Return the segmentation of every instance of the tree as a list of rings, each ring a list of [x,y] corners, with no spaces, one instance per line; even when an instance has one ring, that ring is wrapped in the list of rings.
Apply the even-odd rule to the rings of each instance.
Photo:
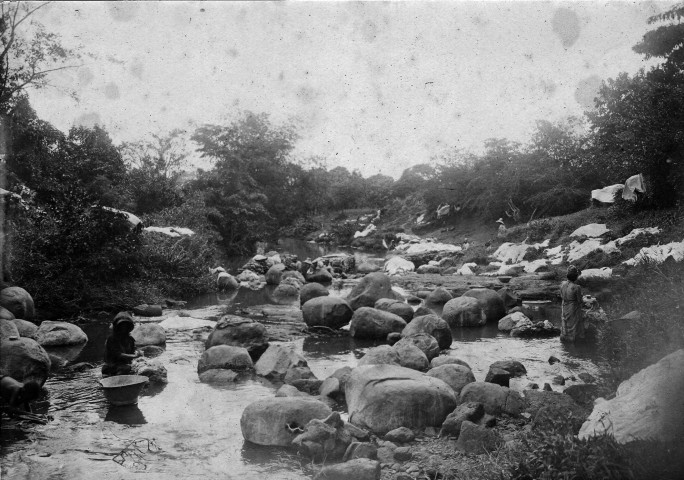
[[[55,71],[76,67],[73,61],[80,57],[75,52],[62,46],[59,35],[45,31],[44,26],[33,18],[34,14],[49,3],[17,2],[1,2],[0,7],[0,80],[0,106],[2,113],[6,113],[13,99],[28,86],[42,88],[49,85],[48,75]]]
[[[208,125],[198,128],[192,138],[199,146],[202,156],[214,159],[216,164],[212,170],[201,173],[193,187],[205,192],[207,206],[216,210],[210,219],[222,236],[225,249],[232,254],[248,251],[254,243],[274,234],[278,226],[287,222],[292,202],[292,188],[297,169],[291,167],[289,157],[298,136],[291,125],[276,127],[272,125],[267,115],[246,112],[228,126]]]
[[[667,65],[674,66],[678,65],[681,67],[684,63],[684,23],[681,21],[684,17],[684,2],[674,6],[669,10],[661,14],[653,16],[648,19],[649,24],[666,22],[670,22],[646,33],[641,41],[633,47],[634,51],[645,56],[647,59],[653,57],[661,57],[665,59]]]
[[[182,199],[179,183],[182,167],[186,164],[187,150],[182,131],[177,129],[172,131],[165,135],[153,134],[150,140],[125,143],[120,148],[121,153],[130,169],[128,173],[128,182],[133,204],[131,209],[140,215],[160,211],[166,208],[177,206],[181,203]]]

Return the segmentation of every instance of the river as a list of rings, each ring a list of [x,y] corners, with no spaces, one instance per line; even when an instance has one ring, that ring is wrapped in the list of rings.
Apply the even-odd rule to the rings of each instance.
[[[277,387],[264,379],[252,378],[221,386],[199,383],[196,370],[197,362],[204,348],[202,340],[185,337],[168,340],[165,352],[158,358],[167,366],[169,383],[164,388],[148,390],[135,406],[112,407],[107,404],[99,387],[101,357],[108,326],[105,322],[81,325],[89,338],[88,344],[73,358],[72,363],[91,362],[94,366],[78,373],[57,369],[46,384],[50,397],[37,403],[37,412],[50,414],[55,419],[45,426],[34,426],[25,431],[3,426],[1,440],[3,470],[17,478],[75,479],[80,478],[114,479],[127,478],[135,472],[145,472],[145,478],[311,479],[311,463],[287,450],[259,447],[243,442],[239,422],[244,407],[258,399],[273,396]],[[522,362],[529,372],[526,377],[512,380],[511,387],[521,391],[530,382],[545,383],[556,375],[572,376],[584,371],[600,378],[604,371],[592,346],[564,346],[558,338],[532,339],[513,338],[498,331],[495,324],[481,328],[453,330],[454,342],[448,354],[469,362],[477,379],[482,381],[492,361],[514,358]],[[293,342],[318,378],[323,379],[342,366],[354,364],[375,343],[343,337],[302,338]],[[258,291],[243,289],[229,296],[212,294],[193,300],[187,307],[194,308],[223,303],[228,311],[271,302],[271,287]],[[284,241],[277,248],[307,258],[331,252],[327,248],[302,242]],[[378,256],[356,251],[357,260],[382,261]],[[235,259],[224,266],[231,269],[244,263],[244,259]],[[348,288],[331,289],[331,295],[346,296]],[[547,362],[551,354],[563,361],[552,366]],[[558,309],[552,311],[550,320],[558,324]]]

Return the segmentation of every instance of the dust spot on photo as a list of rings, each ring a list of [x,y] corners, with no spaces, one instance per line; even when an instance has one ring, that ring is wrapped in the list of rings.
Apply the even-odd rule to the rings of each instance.
[[[138,4],[134,2],[113,2],[108,4],[108,9],[111,16],[114,20],[124,22],[132,20],[136,15],[139,8]]]
[[[229,56],[233,58],[237,58],[239,54],[237,50],[234,48],[229,48],[227,52]]]
[[[137,78],[142,80],[143,70],[144,72],[144,66],[141,61],[136,59],[130,67],[130,73]]]
[[[579,17],[575,12],[567,8],[557,8],[553,16],[552,23],[553,32],[557,34],[561,41],[564,48],[569,48],[576,42],[580,35],[580,30],[581,30]]]
[[[297,96],[300,101],[304,103],[311,103],[317,98],[318,94],[315,89],[309,86],[301,86],[297,92]]]
[[[595,106],[594,98],[598,95],[599,90],[602,84],[602,80],[598,75],[593,75],[584,79],[579,82],[575,91],[575,100],[586,110],[592,110]]]
[[[540,83],[540,87],[542,91],[545,95],[550,96],[554,95],[556,93],[557,87],[556,83],[551,80],[549,80],[541,79]]]
[[[105,96],[105,97],[111,100],[115,100],[119,98],[120,98],[120,92],[118,87],[115,83],[111,82],[105,86],[104,92]]]
[[[92,82],[94,76],[91,70],[88,67],[78,68],[78,73],[77,75],[78,81],[81,86],[86,86]]]
[[[93,112],[89,112],[80,115],[74,122],[75,125],[78,126],[90,128],[94,127],[96,125],[102,125],[101,116],[97,113]]]
[[[376,40],[379,30],[377,26],[374,22],[370,20],[366,20],[361,27],[361,34],[363,39],[368,43],[372,43]]]

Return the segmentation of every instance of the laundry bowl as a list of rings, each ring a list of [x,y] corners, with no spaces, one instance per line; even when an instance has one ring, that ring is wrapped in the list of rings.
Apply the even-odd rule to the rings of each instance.
[[[137,375],[118,375],[101,379],[100,382],[103,388],[105,397],[111,404],[116,406],[137,404],[139,395],[142,391],[149,381],[148,377]]]

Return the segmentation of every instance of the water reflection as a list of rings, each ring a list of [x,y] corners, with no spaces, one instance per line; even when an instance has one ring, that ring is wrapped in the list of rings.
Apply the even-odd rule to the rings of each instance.
[[[85,348],[87,342],[76,345],[56,347],[44,347],[50,358],[52,368],[60,368],[75,360]]]
[[[124,406],[110,406],[108,409],[104,420],[126,425],[139,425],[148,423],[138,405],[126,405]]]

